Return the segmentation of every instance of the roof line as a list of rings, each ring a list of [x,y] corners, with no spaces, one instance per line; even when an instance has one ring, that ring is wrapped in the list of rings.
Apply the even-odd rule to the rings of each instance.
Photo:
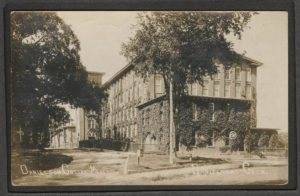
[[[92,71],[87,71],[88,73],[95,74],[100,74],[104,75],[105,73],[106,72],[102,72]]]
[[[129,69],[133,67],[133,64],[128,64],[125,66],[116,73],[107,81],[106,81],[103,85],[104,88],[117,78],[119,76],[123,74],[123,72],[124,72]],[[263,63],[253,59],[245,56],[246,55],[241,55],[244,59],[249,61],[252,62],[252,65],[261,66],[263,65]]]
[[[104,89],[107,85],[108,85],[116,78],[120,75],[122,75],[124,71],[125,71],[131,67],[132,65],[133,64],[128,64],[125,66],[116,73],[107,81],[103,84]]]
[[[263,63],[253,59],[244,55],[241,56],[246,60],[251,61],[253,65],[260,66],[264,65],[263,64]]]

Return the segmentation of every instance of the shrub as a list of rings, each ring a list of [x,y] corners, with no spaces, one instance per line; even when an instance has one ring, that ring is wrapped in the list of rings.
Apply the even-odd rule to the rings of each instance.
[[[269,135],[263,134],[262,134],[259,139],[258,144],[259,147],[268,147],[270,138]]]
[[[229,146],[223,146],[219,148],[219,149],[221,153],[225,153],[231,149],[231,147]]]

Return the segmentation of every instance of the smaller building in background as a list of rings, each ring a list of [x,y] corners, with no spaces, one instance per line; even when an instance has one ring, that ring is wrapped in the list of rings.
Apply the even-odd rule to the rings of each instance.
[[[59,149],[71,149],[79,147],[79,141],[84,140],[92,139],[96,139],[100,137],[99,116],[95,111],[86,111],[81,108],[75,108],[69,105],[64,105],[65,109],[69,112],[70,116],[70,122],[60,127],[56,130],[51,131],[52,135],[50,135],[50,148]],[[97,72],[88,72],[88,80],[100,86],[102,85],[102,78],[105,73]]]

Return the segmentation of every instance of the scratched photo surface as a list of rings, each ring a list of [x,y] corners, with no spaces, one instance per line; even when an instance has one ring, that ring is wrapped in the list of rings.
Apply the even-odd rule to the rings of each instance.
[[[11,182],[13,186],[109,185],[280,185],[288,183],[288,13],[281,11],[248,12],[202,11],[157,11],[153,12],[119,11],[16,11],[10,13],[10,38],[11,56],[10,60],[11,136]]]

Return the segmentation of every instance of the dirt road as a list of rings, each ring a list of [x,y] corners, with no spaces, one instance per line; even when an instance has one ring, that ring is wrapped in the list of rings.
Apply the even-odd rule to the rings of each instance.
[[[133,158],[136,156],[132,153],[116,152],[97,152],[91,151],[84,152],[79,151],[77,152],[68,152],[63,154],[74,157],[71,163],[52,170],[28,170],[25,165],[19,165],[23,175],[12,183],[15,185],[37,186],[42,185],[52,186],[59,185],[168,185],[203,185],[256,184],[282,184],[288,181],[288,165],[262,166],[242,168],[240,163],[227,163],[202,166],[193,165],[192,167],[188,167],[147,172],[128,173],[128,157]]]

